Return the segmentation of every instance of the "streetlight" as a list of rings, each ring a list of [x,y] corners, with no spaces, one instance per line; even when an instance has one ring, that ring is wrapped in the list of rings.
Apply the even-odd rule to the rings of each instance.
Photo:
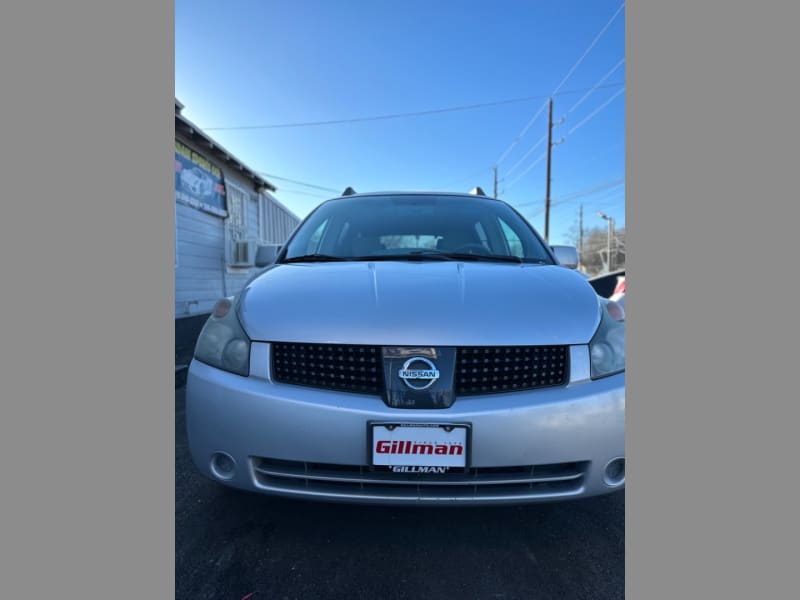
[[[608,270],[610,273],[613,269],[611,251],[611,245],[612,233],[614,226],[614,219],[605,214],[601,211],[596,212],[600,217],[608,222],[607,249],[607,254]]]

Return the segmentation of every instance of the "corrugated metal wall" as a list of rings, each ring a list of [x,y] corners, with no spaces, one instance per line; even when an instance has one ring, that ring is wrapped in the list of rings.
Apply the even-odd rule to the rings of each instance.
[[[177,265],[175,269],[175,317],[210,312],[214,304],[223,294],[223,260],[225,249],[225,236],[222,218],[182,204],[176,203],[176,229]]]
[[[299,223],[299,219],[284,208],[275,198],[268,194],[263,194],[263,220],[264,225],[262,235],[262,242],[270,244],[282,244],[288,237]]]

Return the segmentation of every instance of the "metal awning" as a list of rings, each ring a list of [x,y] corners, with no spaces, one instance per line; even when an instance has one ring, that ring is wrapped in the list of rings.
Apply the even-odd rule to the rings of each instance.
[[[215,141],[199,128],[180,113],[184,106],[175,98],[175,132],[188,137],[201,147],[208,149],[213,156],[224,163],[227,167],[238,171],[253,182],[257,190],[265,189],[272,192],[278,191],[276,187],[247,166]]]

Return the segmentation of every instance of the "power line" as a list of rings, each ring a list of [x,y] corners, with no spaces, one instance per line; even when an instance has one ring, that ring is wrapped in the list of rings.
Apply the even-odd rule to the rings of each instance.
[[[282,193],[291,194],[295,194],[313,197],[324,199],[330,198],[330,195],[320,194],[321,193],[310,192],[299,190],[289,189],[282,187],[275,193],[279,194]]]
[[[571,135],[595,116],[611,103],[611,102],[626,90],[623,88],[614,94],[602,104],[586,117],[570,130],[568,131],[567,136]]]
[[[606,107],[617,97],[624,92],[624,88],[613,95],[581,121],[566,134],[568,137],[593,118]],[[510,188],[547,156],[547,152],[538,158],[531,164],[506,187]],[[561,202],[558,200],[555,205]],[[564,141],[562,137],[562,142]]]
[[[547,134],[545,134],[506,172],[505,176],[498,180],[503,183],[533,152],[535,150],[547,139]],[[618,83],[603,85],[602,84],[617,67],[615,67],[612,71],[607,74],[599,81],[595,85],[588,89],[588,93],[584,95],[581,101],[585,100],[588,96],[590,94],[598,89],[613,87],[617,87]],[[541,161],[546,156],[542,156],[535,161],[521,174],[508,184],[509,189],[523,176]],[[537,113],[529,123],[524,131],[526,131],[528,126],[532,125],[539,113]],[[453,183],[459,183],[469,178],[463,178]],[[505,193],[505,185],[501,191],[501,195]],[[497,161],[492,169],[496,169]],[[561,94],[572,93],[570,92],[561,92]],[[489,168],[481,170],[482,173]],[[563,117],[561,122],[563,122]],[[448,184],[448,186],[453,184]]]
[[[556,199],[556,202],[562,203],[611,189],[625,184],[625,179],[618,179],[596,185],[591,188],[568,194]]]
[[[457,106],[421,111],[399,113],[334,120],[314,121],[274,124],[204,127],[204,131],[237,130],[250,130],[307,127],[362,122],[413,117],[476,109],[501,105],[530,101],[549,97],[545,95],[539,94],[532,96],[502,100],[491,102]],[[589,88],[581,88],[561,92],[557,95],[570,95],[585,92]],[[605,87],[617,87],[625,84],[622,82],[614,82]]]
[[[334,120],[304,122],[277,124],[236,126],[226,127],[207,127],[206,130],[232,130],[255,129],[288,128],[350,123],[420,116],[450,112],[467,110],[521,102],[542,98],[544,96],[539,95],[527,97],[511,99],[492,102],[420,111],[373,116]]]
[[[551,98],[559,93],[560,89],[583,61],[591,52],[594,47],[620,13],[626,4],[623,2],[611,18],[601,30],[577,61],[573,65],[567,74],[549,96]],[[501,154],[500,158],[496,161],[496,165],[504,160],[533,124],[548,104],[546,102],[526,125],[520,133],[514,139],[506,150]]]
[[[573,66],[561,82],[554,91],[552,95],[556,94],[577,68],[590,53],[594,47],[617,17],[623,9],[625,5],[624,1],[611,18],[601,30],[583,54]]]
[[[514,139],[509,146],[495,162],[495,165],[499,165],[508,155],[510,152],[527,132],[548,105],[548,102],[545,102],[529,121],[523,129]]]
[[[603,194],[591,201],[591,206],[594,208],[602,208],[617,203],[621,200],[625,201],[625,192],[624,189],[620,191],[610,190],[611,193]]]
[[[594,186],[565,195],[555,199],[551,205],[554,206],[561,204],[580,198],[588,196],[617,187],[625,183],[624,179],[617,179],[598,184]],[[520,208],[540,203],[540,200],[522,203],[514,206]],[[540,214],[545,209],[539,209],[531,215],[534,216]]]
[[[547,153],[545,152],[525,169],[522,173],[512,180],[506,187],[509,189],[540,162],[546,158]]]
[[[616,93],[581,121],[566,134],[568,136],[575,132],[593,118],[617,97],[624,92],[624,88]],[[524,171],[511,182],[506,186],[510,188],[542,160],[548,155],[545,153],[528,166]],[[519,162],[512,167],[511,172],[515,169],[522,160],[530,154],[530,150]],[[534,147],[535,148],[539,146],[541,142],[540,140]]]
[[[335,189],[308,183],[279,176],[259,171],[259,174],[276,180],[280,180],[288,182],[293,183],[307,187],[335,193],[339,194],[340,190]]]
[[[625,59],[623,58],[593,86],[589,90],[567,113],[568,115],[572,112],[582,103],[595,91],[600,88],[602,83],[625,62]],[[548,138],[548,135],[546,134],[507,172],[506,177],[518,167],[530,154],[533,150],[541,144],[544,140]],[[575,131],[578,127],[582,125],[595,115],[608,104],[602,106],[569,132]],[[523,174],[527,172],[540,161],[537,159]],[[553,124],[551,118],[549,122],[549,131],[552,131]],[[522,175],[515,179],[514,182],[518,181]],[[559,124],[564,121],[563,116]],[[562,137],[561,142],[556,143],[559,144],[564,141]],[[509,187],[514,184],[513,183],[509,185]],[[549,176],[548,178],[548,185],[549,183]]]
[[[540,214],[545,210],[543,209],[538,209],[538,210],[532,213],[531,214],[532,217],[538,216]],[[551,208],[555,206],[558,206],[567,202],[569,201],[558,201],[560,202],[555,202],[551,204]],[[598,207],[602,205],[600,204],[594,204],[593,202],[592,207]],[[592,194],[588,194],[586,195],[590,195]]]
[[[595,195],[604,191],[609,192],[607,191],[615,192],[615,188],[617,188],[625,184],[622,182],[604,188],[578,195],[574,197],[559,200],[552,205],[555,206],[559,206],[566,203],[573,201],[577,199]],[[608,198],[609,196],[607,193],[605,196],[601,196],[601,198]],[[598,201],[595,200],[591,203],[593,204]]]
[[[513,165],[506,173],[505,177],[508,177],[527,157],[547,139],[547,135],[545,134],[538,140],[534,146],[530,148],[526,154]]]
[[[580,99],[567,111],[567,114],[570,114],[588,98],[599,86],[601,84],[621,66],[625,63],[625,58],[623,58],[609,71]]]

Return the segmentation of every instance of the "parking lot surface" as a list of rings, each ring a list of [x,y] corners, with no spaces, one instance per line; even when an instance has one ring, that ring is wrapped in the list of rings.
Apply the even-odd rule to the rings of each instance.
[[[451,598],[507,600],[518,599],[615,599],[624,597],[624,492],[584,500],[517,507],[455,508],[407,508],[340,505],[293,501],[230,490],[198,475],[189,457],[185,428],[185,388],[176,389],[176,489],[175,493],[176,599],[274,600],[316,598],[424,599]]]

